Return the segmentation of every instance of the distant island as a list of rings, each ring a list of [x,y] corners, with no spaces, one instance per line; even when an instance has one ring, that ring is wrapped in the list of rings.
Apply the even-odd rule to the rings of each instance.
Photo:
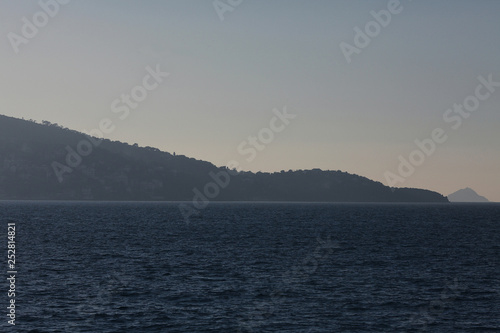
[[[468,187],[463,189],[462,189],[455,192],[449,195],[448,198],[450,202],[488,202],[490,201],[486,198],[478,194],[472,189]]]
[[[173,154],[151,147],[143,147],[106,139],[100,139],[45,121],[40,124],[33,121],[14,118],[0,115],[0,200],[111,200],[154,201],[189,201],[206,198],[212,201],[292,201],[315,202],[449,202],[445,196],[429,190],[408,188],[391,188],[367,178],[341,171],[303,170],[291,170],[271,173],[238,171],[223,167],[218,167],[208,162]]]

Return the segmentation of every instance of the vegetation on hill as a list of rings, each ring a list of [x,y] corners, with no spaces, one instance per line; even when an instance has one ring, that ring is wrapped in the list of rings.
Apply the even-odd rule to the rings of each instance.
[[[304,170],[270,173],[235,172],[224,167],[220,168],[208,162],[164,152],[152,147],[143,147],[106,139],[100,140],[46,121],[41,124],[0,115],[0,199],[89,200],[152,200],[191,201],[196,195],[216,201],[298,201],[321,202],[448,202],[447,198],[435,192],[416,189],[393,189],[363,177],[340,171]]]

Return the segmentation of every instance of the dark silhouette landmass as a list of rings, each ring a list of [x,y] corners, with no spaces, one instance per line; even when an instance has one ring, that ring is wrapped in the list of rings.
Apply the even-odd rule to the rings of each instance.
[[[126,200],[191,201],[197,194],[206,195],[211,201],[293,201],[316,202],[448,202],[447,198],[438,193],[421,189],[399,188],[393,189],[364,177],[340,171],[302,170],[269,173],[235,172],[224,167],[218,167],[208,162],[164,152],[152,147],[143,147],[105,139],[101,140],[45,121],[40,124],[30,120],[24,120],[0,115],[0,199],[7,200]]]
[[[486,198],[478,194],[472,189],[468,187],[463,189],[462,189],[455,192],[449,195],[448,198],[450,202],[488,202],[490,201]]]

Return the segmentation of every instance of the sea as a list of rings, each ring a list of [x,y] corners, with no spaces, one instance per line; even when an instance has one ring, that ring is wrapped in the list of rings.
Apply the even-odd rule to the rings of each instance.
[[[184,333],[207,332],[500,332],[500,204],[414,204],[302,203],[213,203],[186,221],[176,202],[81,202],[1,201],[0,208],[2,258],[0,265],[4,283],[0,284],[1,332],[117,332],[174,332]],[[15,265],[8,267],[8,244],[15,244]],[[12,321],[12,299],[15,307]]]

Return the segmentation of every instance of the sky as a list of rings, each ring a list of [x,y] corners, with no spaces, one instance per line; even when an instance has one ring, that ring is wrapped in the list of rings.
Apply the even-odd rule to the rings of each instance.
[[[391,186],[425,188],[447,195],[461,188],[470,187],[491,200],[500,202],[500,77],[499,0],[416,1],[248,0],[71,0],[12,1],[0,0],[0,114],[39,121],[46,120],[79,131],[98,129],[103,120],[111,122],[104,137],[209,161],[220,167],[237,160],[243,170],[268,172],[317,168],[355,173]]]

